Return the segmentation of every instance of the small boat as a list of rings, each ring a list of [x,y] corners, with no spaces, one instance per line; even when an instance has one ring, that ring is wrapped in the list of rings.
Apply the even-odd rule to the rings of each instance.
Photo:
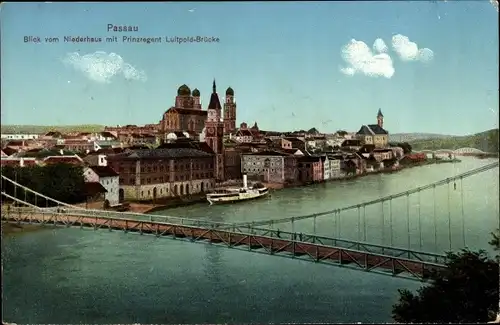
[[[217,204],[231,203],[254,199],[266,196],[269,191],[267,187],[263,186],[253,186],[252,188],[248,188],[247,183],[247,176],[243,174],[243,187],[239,189],[227,189],[208,194],[207,194],[206,198],[210,205]]]

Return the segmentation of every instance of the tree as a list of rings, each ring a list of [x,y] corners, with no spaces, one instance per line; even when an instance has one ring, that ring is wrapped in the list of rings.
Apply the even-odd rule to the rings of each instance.
[[[343,137],[348,134],[348,132],[344,130],[339,130],[336,132],[339,136]]]
[[[458,253],[448,253],[447,268],[430,274],[431,283],[427,286],[421,287],[415,295],[408,290],[398,290],[400,296],[398,302],[393,306],[392,317],[397,323],[477,323],[486,322],[494,318],[498,310],[499,282],[499,270],[498,263],[489,257],[487,253],[482,250],[475,252],[465,249]],[[498,232],[492,241],[498,243]]]
[[[85,200],[85,183],[82,167],[65,164],[56,164],[45,166],[35,166],[17,167],[5,166],[1,168],[1,174],[29,188],[34,191],[45,195],[53,199],[67,203],[78,203]],[[2,190],[10,195],[37,205],[43,206],[49,203],[44,200],[40,201],[40,198],[35,199],[35,195],[28,191],[25,191],[20,188],[14,189],[14,185],[2,180]]]

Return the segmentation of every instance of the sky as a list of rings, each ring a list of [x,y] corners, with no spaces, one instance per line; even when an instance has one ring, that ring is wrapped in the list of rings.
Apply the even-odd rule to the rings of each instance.
[[[223,97],[228,86],[234,89],[237,106],[237,122],[257,123],[261,129],[278,131],[316,128],[323,132],[340,130],[357,131],[362,124],[374,124],[379,107],[385,115],[384,128],[391,133],[415,132],[460,135],[470,134],[498,127],[499,91],[498,12],[488,0],[450,1],[312,2],[92,3],[3,3],[1,9],[1,124],[61,125],[88,124],[118,125],[158,123],[163,113],[173,106],[178,87],[183,84],[200,89],[203,108],[206,109],[215,77],[218,94]],[[201,36],[219,40],[211,42],[174,43],[165,41],[177,36],[182,38]],[[129,43],[121,41],[123,36],[140,37],[161,37],[161,43]],[[64,37],[102,38],[102,42],[82,42],[64,41]],[[116,26],[137,26],[139,31],[107,31],[110,24]],[[107,42],[105,38],[117,36],[118,42]],[[39,43],[30,41],[29,36],[41,38]],[[60,38],[57,44],[44,38]]]

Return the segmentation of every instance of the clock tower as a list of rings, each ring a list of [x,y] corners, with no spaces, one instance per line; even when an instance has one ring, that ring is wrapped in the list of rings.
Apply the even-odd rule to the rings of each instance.
[[[224,124],[221,120],[221,112],[222,110],[218,95],[216,91],[216,84],[214,79],[213,86],[213,90],[207,111],[207,119],[205,123],[206,132],[205,141],[212,149],[215,153],[216,159],[215,158],[214,174],[217,181],[224,181],[224,148],[223,144],[224,128]]]

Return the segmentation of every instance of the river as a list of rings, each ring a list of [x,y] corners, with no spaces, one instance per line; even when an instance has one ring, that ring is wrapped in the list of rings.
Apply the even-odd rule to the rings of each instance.
[[[71,229],[47,229],[36,232],[9,235],[3,241],[4,321],[21,323],[187,323],[382,322],[391,322],[391,305],[396,302],[398,288],[417,289],[421,283],[392,277],[286,258],[245,252],[216,246],[120,232]],[[395,174],[374,175],[350,181],[274,191],[270,198],[228,206],[209,206],[202,204],[156,212],[160,214],[232,222],[273,219],[289,216],[298,216],[338,208],[407,190],[473,169],[495,161],[464,158],[461,163],[434,165],[407,169]],[[443,252],[449,247],[448,230],[452,229],[452,249],[463,248],[462,224],[466,228],[466,245],[473,248],[488,248],[489,233],[498,227],[498,168],[457,182],[456,191],[452,185],[436,188],[435,196],[432,190],[410,197],[410,246],[415,249]],[[394,200],[392,207],[393,224],[389,227],[389,205],[366,208],[366,223],[361,222],[358,228],[358,211],[346,212],[336,219],[332,216],[318,217],[316,227],[317,233],[355,239],[364,236],[358,229],[367,228],[366,241],[388,243],[392,227],[393,245],[407,247],[406,220],[406,198]],[[312,220],[304,220],[294,225],[296,231],[309,232],[313,229]],[[434,197],[437,203],[438,241],[434,236]],[[292,224],[273,225],[285,231]],[[462,223],[462,195],[464,199],[464,223]],[[451,210],[448,214],[448,192]],[[418,222],[418,207],[422,219]],[[448,228],[448,217],[452,222]]]

